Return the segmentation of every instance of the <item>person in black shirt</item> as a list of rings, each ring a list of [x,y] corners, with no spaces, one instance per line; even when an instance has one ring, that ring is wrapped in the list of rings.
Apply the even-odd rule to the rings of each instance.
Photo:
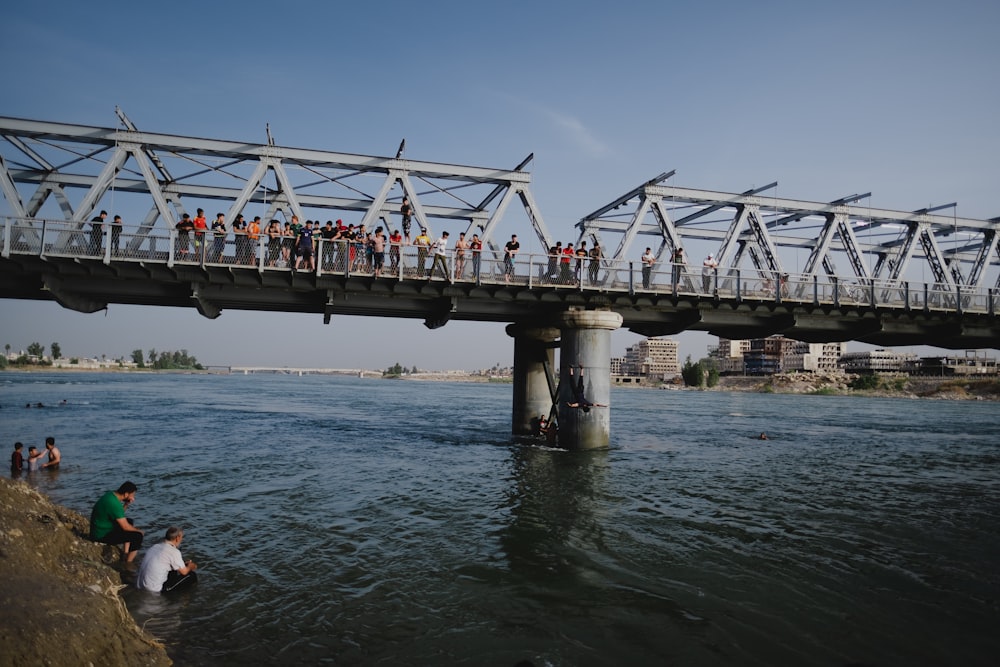
[[[514,263],[515,257],[519,250],[520,246],[516,235],[512,235],[511,240],[505,244],[504,253],[505,281],[509,281],[514,274]]]
[[[103,223],[108,214],[106,211],[102,210],[98,216],[94,217],[91,221],[92,225],[88,250],[88,255],[99,255],[101,250],[103,231]]]

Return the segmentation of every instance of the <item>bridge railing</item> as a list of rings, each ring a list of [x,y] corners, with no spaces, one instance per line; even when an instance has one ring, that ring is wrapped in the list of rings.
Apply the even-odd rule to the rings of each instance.
[[[639,262],[524,253],[506,259],[502,252],[488,248],[481,252],[449,250],[445,257],[437,259],[432,248],[387,243],[380,267],[370,247],[361,242],[315,238],[311,266],[302,256],[291,237],[238,234],[215,235],[211,230],[191,231],[122,228],[114,224],[0,217],[1,256],[20,255],[85,258],[103,262],[133,262],[235,267],[264,272],[309,272],[320,276],[376,276],[397,280],[426,279],[487,285],[517,285],[529,287],[725,299],[750,302],[785,302],[817,305],[996,314],[1000,306],[997,290],[942,284],[776,272],[754,269],[718,269],[705,272],[702,268],[660,263],[646,268]]]

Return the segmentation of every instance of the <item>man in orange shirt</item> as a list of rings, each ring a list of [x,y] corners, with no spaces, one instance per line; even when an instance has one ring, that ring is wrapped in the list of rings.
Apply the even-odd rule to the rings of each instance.
[[[247,235],[250,251],[246,261],[250,265],[255,264],[254,260],[257,253],[258,240],[260,235],[260,216],[256,216],[247,226]]]
[[[195,251],[199,260],[204,259],[203,254],[205,234],[208,228],[207,222],[203,209],[199,208],[193,222],[194,226],[194,241]]]

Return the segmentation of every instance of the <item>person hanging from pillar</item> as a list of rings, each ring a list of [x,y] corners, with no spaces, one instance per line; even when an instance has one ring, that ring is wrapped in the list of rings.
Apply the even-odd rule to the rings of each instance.
[[[573,385],[574,367],[569,366],[570,383],[574,393],[574,401],[566,403],[567,407],[581,409],[585,412],[589,412],[591,407],[609,407],[605,404],[594,403],[588,400],[585,396],[585,386],[583,365],[580,365],[578,378],[575,386]]]

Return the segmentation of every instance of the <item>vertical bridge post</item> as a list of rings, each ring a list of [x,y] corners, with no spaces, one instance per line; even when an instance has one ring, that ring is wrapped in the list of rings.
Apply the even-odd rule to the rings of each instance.
[[[552,417],[553,395],[549,380],[549,374],[554,366],[554,341],[559,338],[560,332],[558,328],[533,326],[515,323],[507,326],[506,331],[514,340],[512,431],[513,435],[531,435],[536,432],[535,421],[541,415],[545,415],[548,420]]]
[[[621,327],[624,318],[618,313],[607,310],[571,310],[563,314],[561,324],[559,417],[559,444],[567,449],[582,450],[607,448],[610,437],[610,358],[611,332]],[[576,391],[582,372],[584,393],[587,401],[607,407],[573,408],[567,404],[577,402],[579,398]]]

